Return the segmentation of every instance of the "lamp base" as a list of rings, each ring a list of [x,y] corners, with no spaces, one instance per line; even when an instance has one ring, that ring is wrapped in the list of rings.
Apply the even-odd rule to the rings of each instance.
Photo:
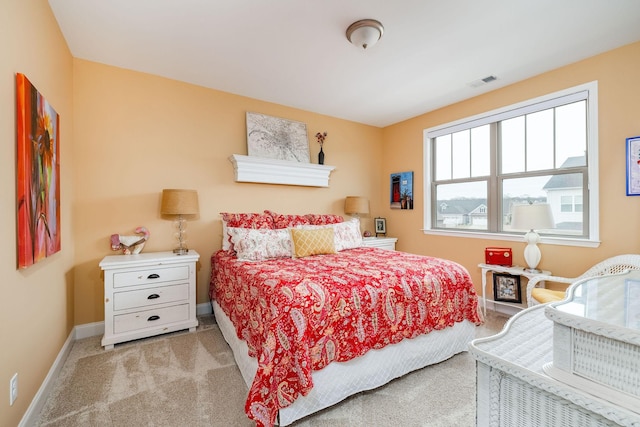
[[[534,274],[538,273],[542,273],[542,270],[535,268],[525,268],[524,271],[528,273],[534,273]]]
[[[189,249],[187,248],[177,248],[173,250],[173,254],[174,253],[178,255],[183,255],[188,253]]]

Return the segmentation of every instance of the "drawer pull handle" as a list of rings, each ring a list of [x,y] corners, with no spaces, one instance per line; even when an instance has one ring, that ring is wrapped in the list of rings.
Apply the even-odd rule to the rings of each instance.
[[[159,274],[153,273],[154,274],[150,274],[147,278],[148,279],[156,279],[160,277]]]
[[[157,294],[152,294],[148,296],[147,299],[151,299],[150,300],[159,298],[161,296]]]
[[[147,320],[148,321],[152,321],[159,320],[160,318],[160,316],[156,315],[152,315],[154,316],[150,316]]]

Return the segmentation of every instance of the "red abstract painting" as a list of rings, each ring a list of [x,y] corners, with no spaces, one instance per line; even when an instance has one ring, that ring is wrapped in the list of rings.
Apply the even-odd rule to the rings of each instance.
[[[17,73],[16,78],[17,108],[17,224],[18,268],[26,268],[61,250],[60,226],[59,117],[57,113],[24,75]]]

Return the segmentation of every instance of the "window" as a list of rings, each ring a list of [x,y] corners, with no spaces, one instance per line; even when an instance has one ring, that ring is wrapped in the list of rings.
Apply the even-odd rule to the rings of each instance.
[[[545,240],[588,245],[598,244],[597,126],[597,81],[581,86],[434,128],[425,130],[425,232],[432,233],[512,239],[528,230],[511,229],[512,209],[514,205],[526,203],[549,203],[553,212],[555,227],[548,230],[536,230]]]

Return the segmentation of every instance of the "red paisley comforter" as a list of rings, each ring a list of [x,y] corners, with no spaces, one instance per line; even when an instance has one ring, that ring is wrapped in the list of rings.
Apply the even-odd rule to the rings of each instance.
[[[362,355],[370,349],[376,349],[438,329],[442,329],[467,319],[477,324],[481,322],[477,308],[477,296],[467,270],[459,264],[442,259],[373,248],[356,248],[333,254],[294,259],[276,259],[259,262],[242,262],[223,250],[212,255],[211,299],[216,300],[235,326],[237,335],[248,343],[250,355],[258,359],[258,370],[247,399],[245,411],[260,426],[271,426],[275,421],[278,409],[288,406],[301,394],[306,395],[313,386],[311,372],[322,368],[332,361],[346,361]]]

